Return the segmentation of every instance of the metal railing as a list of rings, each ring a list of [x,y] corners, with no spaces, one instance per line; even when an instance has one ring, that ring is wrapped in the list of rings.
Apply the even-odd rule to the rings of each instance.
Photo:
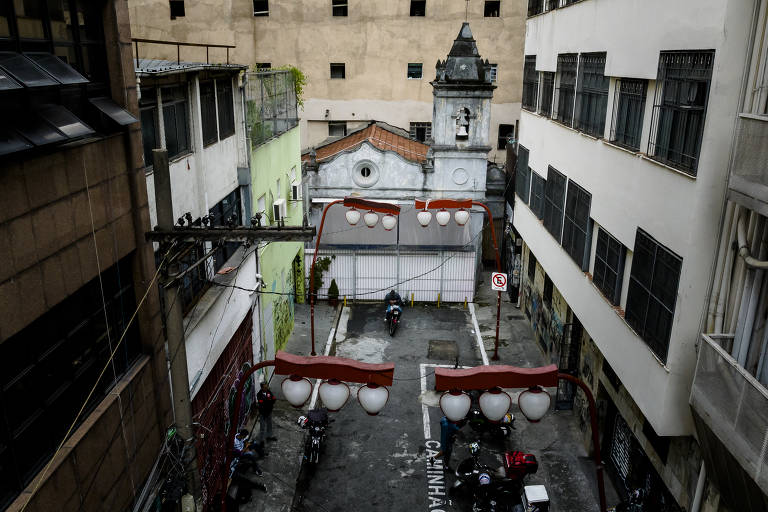
[[[206,63],[209,64],[210,58],[210,48],[226,48],[226,64],[229,64],[229,50],[234,48],[237,46],[231,45],[212,44],[200,43],[192,43],[173,41],[138,38],[132,38],[132,42],[134,43],[136,67],[139,67],[139,62],[140,58],[139,51],[139,43],[146,44],[152,44],[176,46],[177,59],[177,63],[181,63],[180,53],[180,49],[182,46],[187,47],[204,47],[206,50]]]
[[[249,136],[254,147],[273,137],[285,132],[298,125],[297,101],[293,73],[288,70],[267,71],[248,73],[246,87],[246,117]]]

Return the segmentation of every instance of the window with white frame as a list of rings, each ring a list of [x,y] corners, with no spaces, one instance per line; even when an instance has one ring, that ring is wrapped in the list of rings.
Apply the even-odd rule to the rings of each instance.
[[[551,72],[542,72],[540,81],[541,83],[541,91],[539,100],[538,111],[539,114],[549,117],[552,112],[552,107],[555,77],[555,73]]]
[[[604,75],[604,71],[606,59],[606,53],[584,53],[579,56],[578,86],[576,98],[576,119],[575,126],[578,130],[597,137],[602,137],[604,132],[609,85],[609,78]]]
[[[556,84],[555,95],[556,99],[554,104],[556,108],[553,118],[559,122],[571,127],[573,119],[578,58],[578,54],[559,54],[557,60]]]
[[[536,71],[536,55],[531,56],[525,56],[523,81],[522,104],[522,108],[531,111],[535,111],[537,103],[539,75]]]
[[[646,99],[647,80],[624,78],[616,79],[614,94],[614,102],[610,138],[611,142],[630,149],[639,150]]]

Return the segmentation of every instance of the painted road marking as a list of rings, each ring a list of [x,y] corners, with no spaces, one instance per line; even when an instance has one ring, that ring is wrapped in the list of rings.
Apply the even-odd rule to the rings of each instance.
[[[488,357],[485,350],[475,312],[474,302],[468,304],[470,311],[478,347],[480,351],[482,360],[484,365],[489,365]]]
[[[349,307],[343,307],[340,317],[338,322],[335,323],[330,332],[327,339],[323,355],[328,356],[338,328],[342,321],[344,322],[344,331],[346,331],[346,327],[349,316]],[[321,382],[320,378],[316,380],[311,397],[310,405],[308,410],[313,410],[315,407],[319,391],[319,387]]]
[[[422,405],[422,411],[425,440],[431,440],[431,427],[429,415],[428,406],[423,399],[427,391],[427,379],[426,368],[435,368],[439,367],[444,368],[455,368],[455,365],[449,364],[420,363],[420,373]],[[459,368],[463,369],[472,368],[468,366],[460,366]]]

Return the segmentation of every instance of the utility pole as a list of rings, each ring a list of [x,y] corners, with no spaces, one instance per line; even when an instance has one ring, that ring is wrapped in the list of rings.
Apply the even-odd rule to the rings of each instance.
[[[184,458],[183,462],[187,479],[188,490],[192,495],[196,504],[201,501],[200,478],[197,462],[194,433],[192,423],[192,411],[189,390],[189,383],[183,323],[182,304],[179,295],[179,280],[172,277],[164,281],[166,330],[168,347],[174,413],[177,431],[185,443]],[[153,149],[153,158],[155,195],[158,227],[161,231],[172,231],[174,224],[171,184],[167,151],[163,149]],[[165,275],[175,276],[179,273],[178,264],[172,258]],[[161,247],[161,254],[165,254],[167,247]]]

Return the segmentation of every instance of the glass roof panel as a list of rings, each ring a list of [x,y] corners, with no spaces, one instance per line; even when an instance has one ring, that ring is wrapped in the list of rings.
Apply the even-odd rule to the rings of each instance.
[[[0,52],[0,66],[8,73],[19,82],[28,87],[35,87],[56,85],[59,83],[52,78],[38,67],[29,59],[23,55],[13,52]]]
[[[54,54],[46,53],[26,53],[25,56],[29,58],[54,78],[63,84],[69,84],[88,83],[88,80],[79,73],[73,68]]]
[[[19,89],[24,88],[16,81],[7,73],[0,68],[0,90],[6,90]]]
[[[96,98],[89,98],[90,103],[94,105],[98,109],[117,123],[123,126],[139,122],[135,117],[116,103],[111,99],[106,97],[98,97]]]
[[[38,114],[69,138],[75,138],[95,133],[95,131],[78,118],[71,112],[62,106],[53,104],[49,104],[39,107]]]
[[[9,128],[0,127],[0,155],[4,155],[32,148],[34,144],[32,144],[19,134],[13,130]]]
[[[67,140],[66,136],[40,117],[35,115],[30,115],[19,118],[19,124],[14,128],[34,144],[39,146],[62,141]]]

